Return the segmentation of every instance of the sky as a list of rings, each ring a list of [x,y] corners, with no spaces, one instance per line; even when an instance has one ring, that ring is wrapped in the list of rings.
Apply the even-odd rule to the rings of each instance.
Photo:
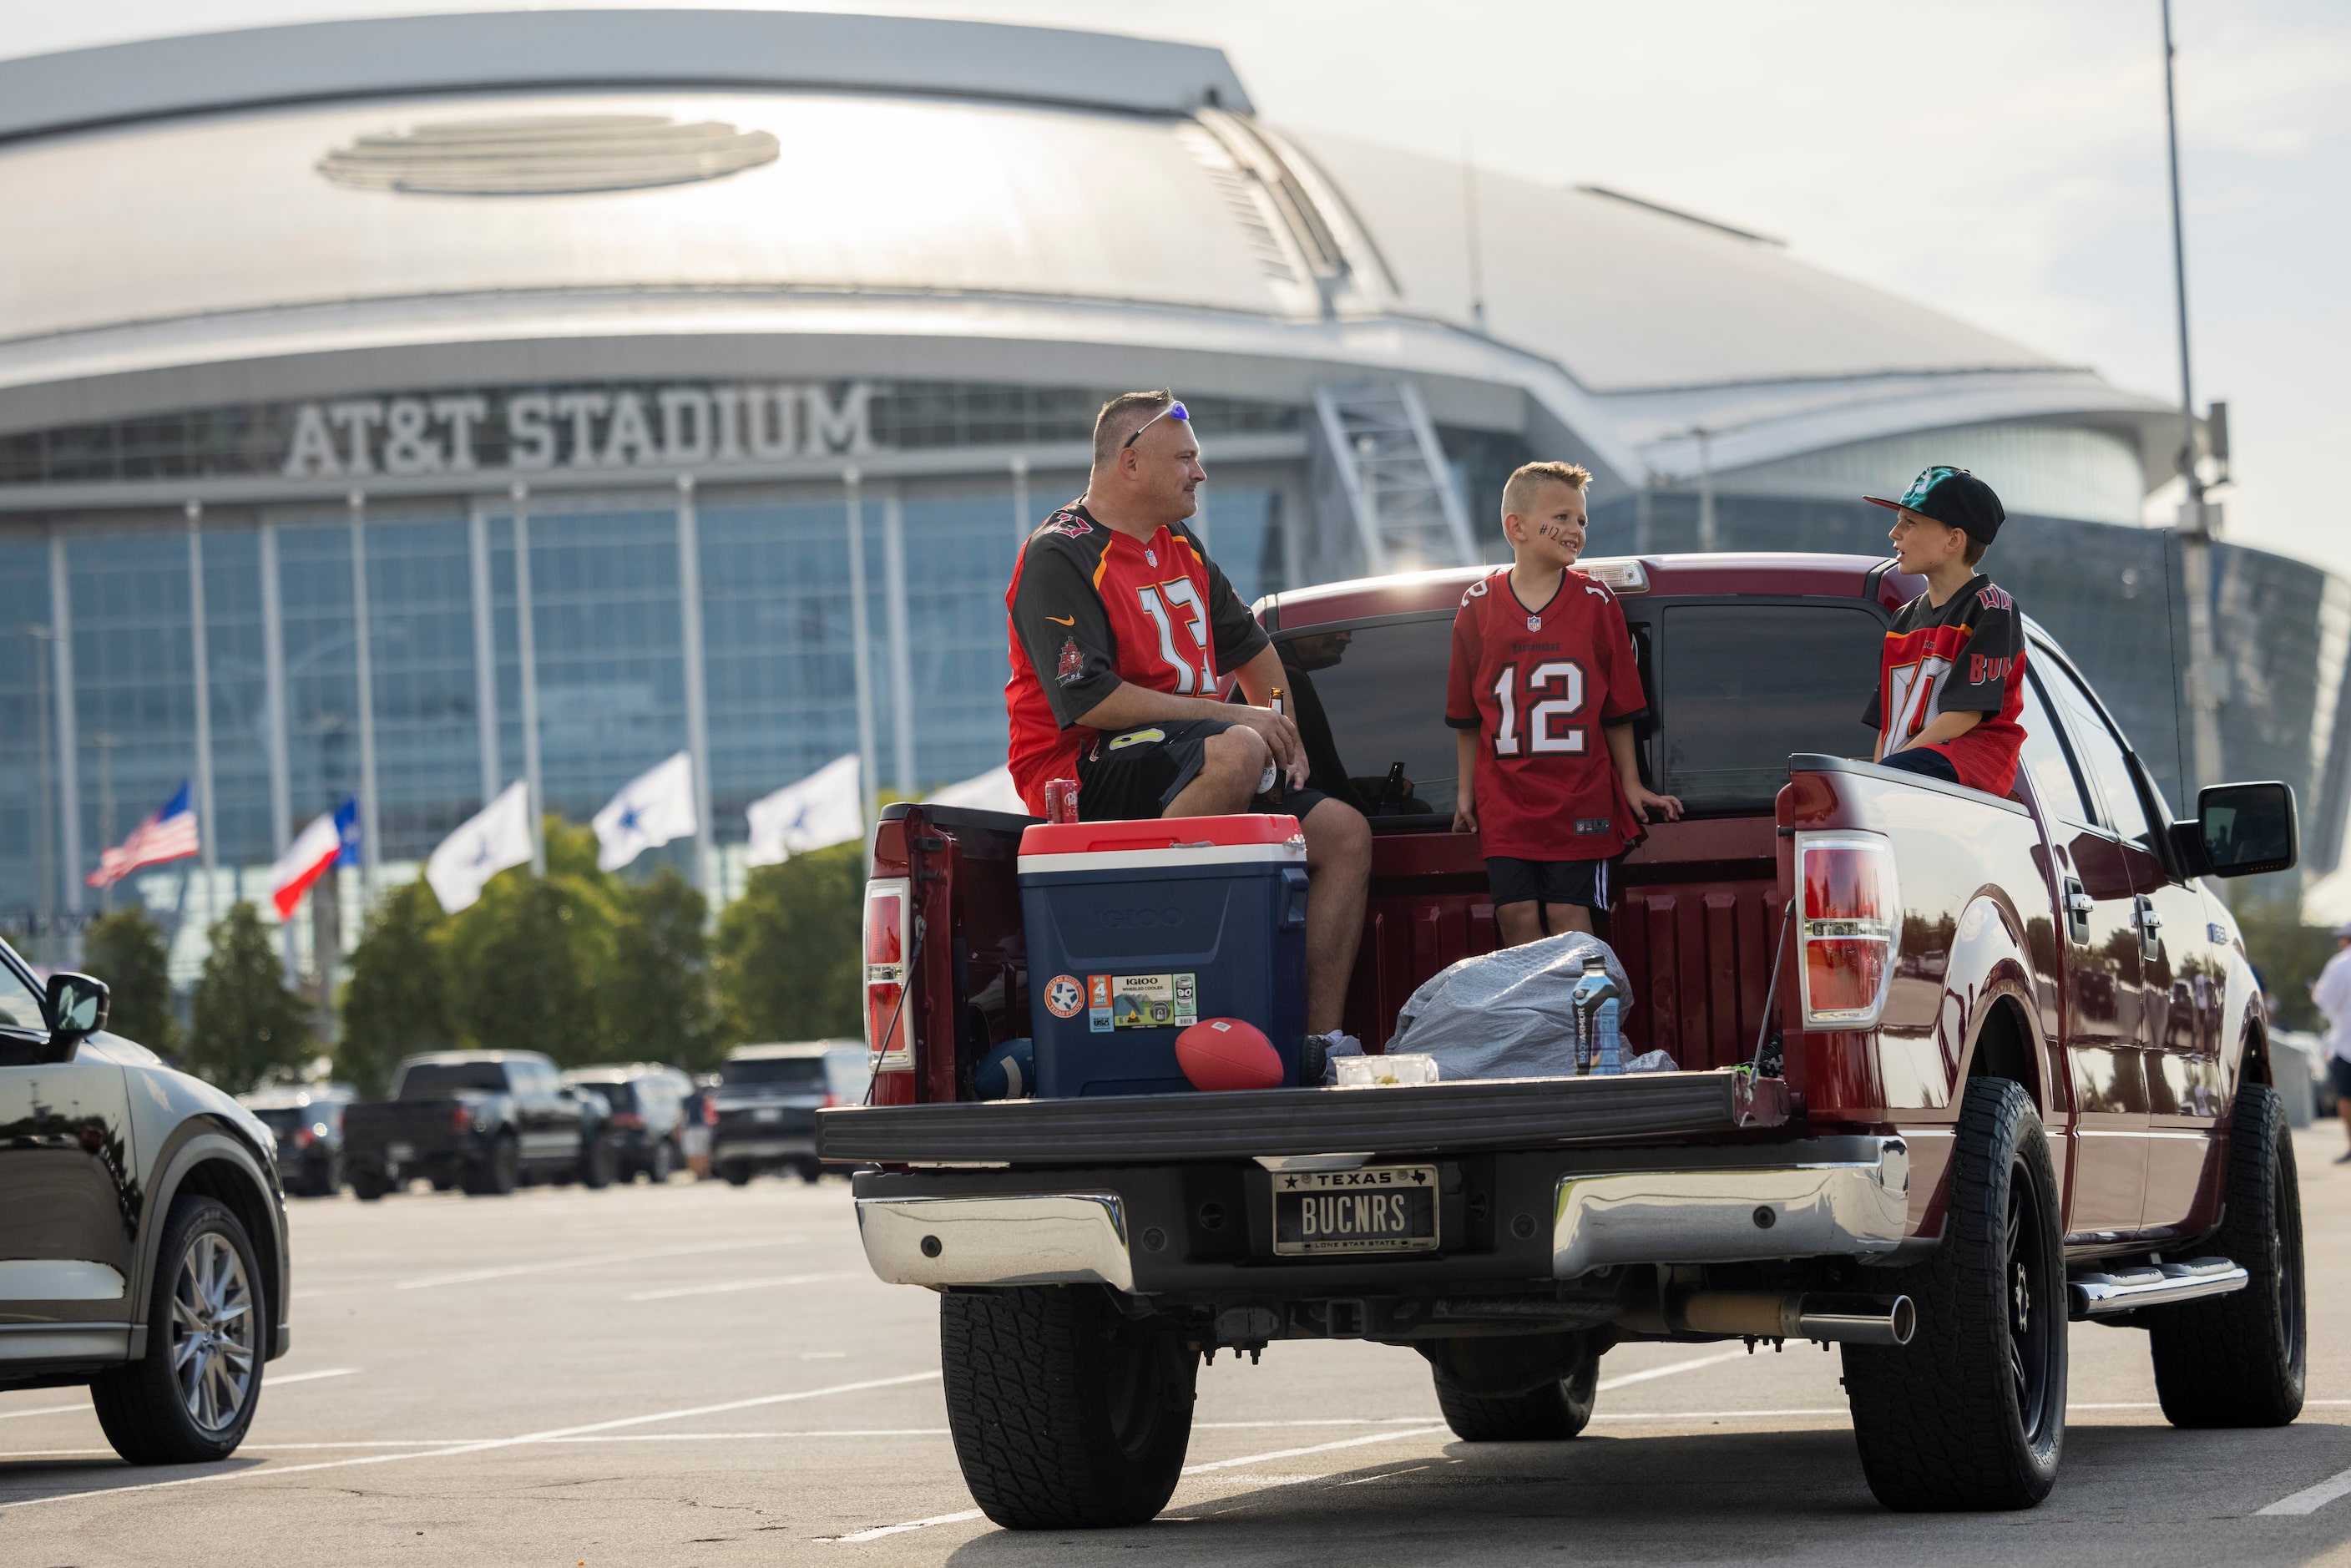
[[[1208,43],[1226,49],[1264,117],[1277,123],[1453,159],[1536,182],[1610,186],[1784,239],[1793,257],[1943,310],[2135,390],[2176,402],[2179,378],[2167,196],[2159,0],[1655,0],[1640,5],[1563,0],[1195,0],[1186,5],[1117,0],[936,0],[928,5],[816,0],[791,8],[890,12],[1075,26]],[[2351,240],[2351,7],[2336,0],[2174,0],[2195,398],[2230,402],[2234,484],[2223,492],[2227,537],[2351,571],[2351,515],[2335,452],[2351,423],[2351,294],[2340,285]],[[30,54],[193,30],[491,5],[321,0],[0,0],[0,54]]]

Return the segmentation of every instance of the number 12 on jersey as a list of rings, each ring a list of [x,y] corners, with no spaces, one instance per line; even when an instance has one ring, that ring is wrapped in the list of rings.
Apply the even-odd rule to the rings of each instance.
[[[1554,722],[1573,719],[1585,704],[1585,675],[1580,664],[1571,659],[1537,664],[1526,678],[1527,695],[1537,698],[1526,714],[1525,751],[1530,754],[1584,754],[1587,749],[1587,729],[1583,726],[1554,727]],[[1515,664],[1503,664],[1491,688],[1500,714],[1492,742],[1496,757],[1521,756],[1518,689],[1519,671]],[[1539,696],[1554,686],[1562,688],[1559,696]]]

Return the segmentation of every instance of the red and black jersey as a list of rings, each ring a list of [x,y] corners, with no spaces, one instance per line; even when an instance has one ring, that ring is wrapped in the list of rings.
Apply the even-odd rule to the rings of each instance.
[[[1481,732],[1472,784],[1483,854],[1542,862],[1609,860],[1644,837],[1609,753],[1601,727],[1631,720],[1646,706],[1623,610],[1606,586],[1570,569],[1549,603],[1531,609],[1518,601],[1506,567],[1468,587],[1456,614],[1448,682],[1447,724]]]
[[[1097,732],[1076,722],[1123,682],[1176,695],[1216,697],[1221,675],[1238,669],[1268,644],[1267,636],[1185,524],[1166,526],[1142,542],[1097,521],[1075,502],[1051,515],[1027,540],[1006,596],[1011,673],[1006,690],[1009,729],[1009,768],[1029,810],[1042,816],[1044,785],[1054,777],[1074,777],[1076,758]]]
[[[1949,759],[1962,784],[2004,797],[2011,791],[2024,731],[2018,720],[2022,703],[2026,650],[2022,618],[2010,595],[1980,573],[1938,609],[1924,593],[1897,611],[1884,643],[1879,687],[1865,712],[1864,722],[1881,730],[1884,756],[1892,756],[1944,712],[1974,711],[1987,716],[1959,738],[1927,747]]]

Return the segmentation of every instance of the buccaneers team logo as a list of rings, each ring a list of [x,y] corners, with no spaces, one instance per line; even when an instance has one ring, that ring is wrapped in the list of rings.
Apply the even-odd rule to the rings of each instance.
[[[1057,683],[1066,685],[1081,678],[1084,668],[1083,656],[1073,636],[1066,638],[1060,654],[1057,671]]]
[[[1060,512],[1050,518],[1045,526],[1045,530],[1074,538],[1086,538],[1093,530],[1092,525],[1084,518],[1069,512]]]

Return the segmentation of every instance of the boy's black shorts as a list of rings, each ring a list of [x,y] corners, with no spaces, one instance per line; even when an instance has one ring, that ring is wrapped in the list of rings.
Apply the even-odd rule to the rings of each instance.
[[[1542,862],[1496,855],[1485,859],[1495,905],[1531,902],[1579,905],[1604,913],[1610,907],[1610,862],[1603,860]]]
[[[1081,821],[1155,820],[1198,775],[1205,761],[1204,747],[1210,737],[1233,726],[1224,720],[1201,720],[1155,723],[1099,735],[1094,744],[1080,753],[1076,769]],[[1328,796],[1313,789],[1291,789],[1278,806],[1261,796],[1251,802],[1251,810],[1285,812],[1302,821]]]
[[[1914,747],[1895,753],[1883,759],[1882,766],[1910,772],[1952,784],[1959,784],[1960,780],[1954,766],[1945,755],[1929,747]]]

